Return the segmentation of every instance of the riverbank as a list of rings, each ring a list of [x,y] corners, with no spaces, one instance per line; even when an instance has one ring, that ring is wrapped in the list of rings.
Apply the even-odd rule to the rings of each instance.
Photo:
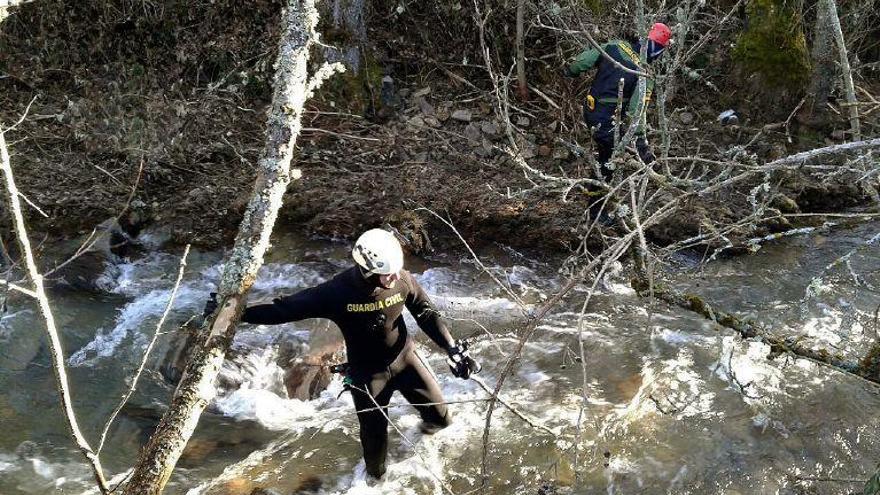
[[[13,123],[27,110],[28,118],[7,135],[20,189],[38,207],[25,212],[36,236],[70,237],[89,232],[95,225],[126,210],[136,223],[168,229],[173,242],[209,247],[229,246],[249,196],[262,146],[279,4],[261,1],[241,12],[232,2],[158,11],[102,9],[100,5],[25,4],[0,30],[0,122]],[[351,239],[364,229],[388,223],[408,232],[424,232],[438,248],[458,241],[448,228],[421,208],[427,208],[450,220],[469,241],[477,245],[501,242],[516,248],[570,252],[582,242],[586,207],[595,195],[535,179],[504,151],[509,145],[486,80],[471,64],[458,73],[453,64],[425,58],[428,46],[406,52],[409,40],[392,40],[393,26],[369,29],[378,51],[398,50],[396,57],[385,56],[382,67],[392,82],[383,92],[384,108],[372,113],[348,97],[356,81],[341,75],[310,102],[295,164],[304,174],[289,190],[276,229],[323,237]],[[714,230],[725,230],[724,241],[717,237],[707,242],[716,248],[823,220],[785,214],[832,213],[871,204],[862,186],[844,173],[823,182],[799,170],[774,175],[758,202],[770,209],[760,218],[737,225],[756,211],[754,191],[766,177],[759,177],[686,201],[676,213],[648,231],[649,240],[665,246]],[[691,89],[686,98],[672,99],[667,108],[673,135],[669,155],[683,158],[711,148],[706,156],[714,160],[737,155],[747,162],[761,163],[805,149],[843,142],[846,123],[826,136],[776,125],[775,115],[757,112],[741,115],[741,126],[723,126],[715,119],[719,110],[709,89]],[[570,178],[592,177],[591,165],[579,152],[591,142],[580,120],[580,106],[588,81],[570,83],[540,68],[534,80],[540,88],[528,101],[516,101],[512,123],[522,135],[518,144],[529,166],[541,173]],[[698,162],[670,161],[662,165],[681,178],[700,169]],[[602,236],[594,234],[587,243],[601,248]],[[654,130],[650,136],[659,152],[660,136]]]

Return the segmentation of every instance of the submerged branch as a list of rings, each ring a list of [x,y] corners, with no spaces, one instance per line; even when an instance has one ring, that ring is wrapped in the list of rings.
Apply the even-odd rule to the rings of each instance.
[[[698,295],[682,292],[663,284],[649,285],[648,278],[644,271],[644,261],[634,249],[635,276],[630,283],[639,295],[654,297],[667,303],[696,313],[722,326],[737,331],[744,339],[755,338],[770,346],[772,354],[789,354],[810,360],[819,364],[831,367],[847,374],[856,376],[876,384],[880,384],[880,374],[878,370],[864,365],[871,353],[861,362],[851,361],[840,355],[823,348],[819,349],[808,347],[795,339],[776,336],[768,329],[756,322],[748,321],[714,306]],[[880,360],[880,346],[875,345],[873,351],[876,355],[874,361]]]

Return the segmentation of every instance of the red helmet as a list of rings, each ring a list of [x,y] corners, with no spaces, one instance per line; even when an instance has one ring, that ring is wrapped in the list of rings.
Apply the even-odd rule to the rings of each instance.
[[[655,23],[652,27],[648,35],[648,39],[653,41],[661,46],[665,47],[669,42],[671,38],[672,34],[671,30],[666,24],[660,23]]]

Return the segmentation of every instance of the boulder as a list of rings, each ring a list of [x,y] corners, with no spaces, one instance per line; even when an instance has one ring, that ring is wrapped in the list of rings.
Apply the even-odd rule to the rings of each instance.
[[[467,123],[471,122],[472,118],[472,114],[470,110],[464,109],[460,109],[453,112],[451,116],[452,119],[462,122],[467,122]]]
[[[421,96],[417,98],[416,97],[415,102],[424,116],[432,116],[435,114],[435,110],[433,106],[427,101],[427,99]]]
[[[465,137],[469,140],[472,146],[479,146],[481,137],[481,132],[479,127],[473,123],[469,123],[465,128],[463,133]]]
[[[493,138],[497,137],[500,133],[500,129],[499,125],[493,122],[486,121],[481,124],[480,128],[483,133],[489,137]]]
[[[284,377],[284,382],[288,398],[305,401],[315,399],[325,390],[332,380],[332,375],[328,366],[344,361],[344,344],[340,341],[325,344],[319,348],[310,351],[303,356],[279,363],[286,371]]]

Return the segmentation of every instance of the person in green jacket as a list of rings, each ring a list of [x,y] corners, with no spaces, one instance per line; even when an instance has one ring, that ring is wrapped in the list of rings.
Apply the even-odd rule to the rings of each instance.
[[[607,57],[595,48],[588,49],[579,54],[572,63],[565,68],[565,76],[576,77],[596,67],[597,71],[584,106],[584,119],[593,132],[593,139],[596,145],[603,178],[609,181],[613,171],[607,166],[614,150],[616,126],[614,119],[618,99],[619,81],[623,80],[623,100],[627,105],[629,118],[634,118],[639,106],[639,99],[635,97],[638,81],[638,76],[621,68],[622,66],[634,71],[642,71],[644,65],[640,59],[641,44],[636,40],[613,40],[601,46]],[[647,62],[651,63],[662,55],[671,38],[671,29],[663,23],[655,23],[648,35]],[[645,129],[640,125],[637,129],[636,147],[642,160],[648,165],[656,160],[645,137]],[[644,98],[645,103],[649,102],[654,82],[648,78]]]

